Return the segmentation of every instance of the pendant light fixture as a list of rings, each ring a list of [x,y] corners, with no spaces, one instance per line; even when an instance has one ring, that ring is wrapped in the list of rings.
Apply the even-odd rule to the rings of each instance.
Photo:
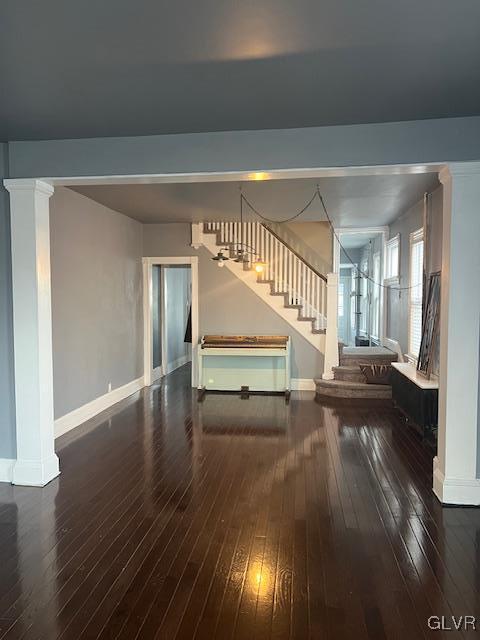
[[[212,260],[217,262],[217,266],[219,267],[223,267],[225,262],[230,259],[223,252],[228,250],[226,249],[220,249],[217,254],[217,255],[212,258]]]

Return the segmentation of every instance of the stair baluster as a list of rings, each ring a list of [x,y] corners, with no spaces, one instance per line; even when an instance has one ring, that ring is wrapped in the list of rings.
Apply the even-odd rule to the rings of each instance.
[[[286,306],[298,305],[300,318],[311,318],[313,332],[324,331],[327,325],[327,293],[326,278],[313,268],[266,225],[256,222],[207,222],[203,224],[204,233],[216,234],[217,244],[229,248],[231,256],[242,247],[246,254],[244,269],[252,269],[255,257],[259,257],[266,261],[266,268],[257,276],[258,282],[269,281],[272,294],[284,294]]]

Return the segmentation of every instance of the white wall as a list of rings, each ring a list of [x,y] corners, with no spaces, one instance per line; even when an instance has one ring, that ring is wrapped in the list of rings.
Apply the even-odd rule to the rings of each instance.
[[[143,371],[142,264],[142,225],[83,196],[66,188],[57,188],[50,202],[52,311],[54,396],[55,419],[108,392],[110,383],[113,390],[140,377]]]

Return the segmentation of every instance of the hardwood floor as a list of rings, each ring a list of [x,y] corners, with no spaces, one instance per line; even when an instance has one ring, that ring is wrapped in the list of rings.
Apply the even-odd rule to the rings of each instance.
[[[426,623],[430,616],[447,616],[445,623],[452,626],[451,615],[480,616],[480,509],[442,508],[431,492],[431,456],[390,406],[370,403],[321,405],[308,393],[293,393],[288,407],[282,397],[207,395],[200,404],[189,386],[188,366],[168,375],[163,384],[141,393],[57,440],[62,475],[43,489],[0,486],[0,639],[128,639],[249,640],[426,638],[477,637],[478,632],[432,631]]]

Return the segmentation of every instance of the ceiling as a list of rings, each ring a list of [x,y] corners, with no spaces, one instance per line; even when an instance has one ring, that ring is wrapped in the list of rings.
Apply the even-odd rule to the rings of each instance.
[[[84,0],[75,3],[62,0],[2,0],[0,7],[0,140],[63,138],[292,127],[405,120],[480,114],[480,2],[476,0],[239,0]]]
[[[372,240],[373,240],[381,235],[377,233],[345,234],[342,233],[340,239],[342,248],[347,250],[356,249],[360,249],[366,246]]]
[[[261,214],[271,219],[282,220],[298,212],[310,199],[318,183],[330,216],[336,226],[374,226],[388,224],[421,199],[425,191],[431,191],[438,186],[437,174],[432,173],[407,175],[382,175],[333,177],[314,179],[289,179],[242,183],[243,193]],[[74,187],[76,191],[110,208],[145,223],[239,219],[239,182],[211,182],[206,183],[147,184],[130,184]],[[319,201],[315,200],[313,204],[299,219],[303,221],[326,220]]]

